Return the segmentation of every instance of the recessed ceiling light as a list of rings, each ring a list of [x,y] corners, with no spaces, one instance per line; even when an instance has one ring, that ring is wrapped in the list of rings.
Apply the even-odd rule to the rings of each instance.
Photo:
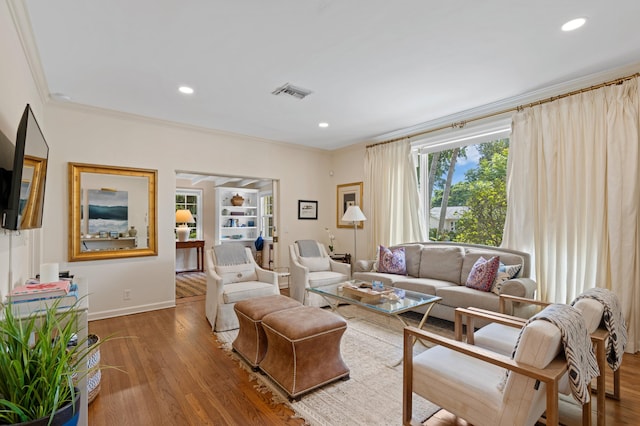
[[[322,128],[326,128],[329,127],[329,123],[323,122],[319,123],[318,126]]]
[[[192,94],[194,93],[194,89],[190,87],[186,86],[180,86],[178,90],[182,93],[185,94]]]
[[[568,21],[563,25],[562,25],[561,29],[566,32],[568,31],[572,31],[581,27],[586,23],[586,19],[584,18],[579,18]]]

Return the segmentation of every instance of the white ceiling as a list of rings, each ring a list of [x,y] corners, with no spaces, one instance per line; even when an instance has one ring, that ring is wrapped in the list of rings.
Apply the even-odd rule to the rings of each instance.
[[[640,61],[640,38],[638,34],[639,0],[487,0],[483,1],[371,0],[202,0],[198,1],[138,0],[83,1],[75,0],[25,0],[49,93],[69,96],[73,102],[187,124],[330,150],[376,138],[448,115],[529,93],[561,82]],[[303,100],[270,94],[286,82],[314,92]],[[588,17],[586,26],[567,34],[559,29],[564,22],[577,17]],[[186,97],[177,91],[179,85],[192,86],[196,92]],[[331,125],[324,129],[317,127],[322,120]]]

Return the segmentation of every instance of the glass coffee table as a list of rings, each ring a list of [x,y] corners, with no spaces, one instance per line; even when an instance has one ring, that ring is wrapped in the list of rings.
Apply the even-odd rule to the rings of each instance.
[[[405,290],[386,287],[377,292],[372,290],[367,294],[364,289],[361,295],[353,288],[359,285],[371,286],[371,283],[358,280],[353,280],[336,285],[321,286],[307,289],[307,291],[318,294],[324,297],[330,305],[331,309],[339,313],[337,309],[340,302],[358,306],[383,315],[396,317],[405,327],[409,325],[400,314],[425,306],[426,310],[419,324],[419,328],[423,327],[434,304],[440,301],[441,297]],[[399,295],[396,293],[404,293]]]

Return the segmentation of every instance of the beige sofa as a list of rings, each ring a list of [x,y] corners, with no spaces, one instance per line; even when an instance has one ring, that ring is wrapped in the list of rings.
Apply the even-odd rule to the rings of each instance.
[[[399,275],[374,271],[375,260],[359,260],[354,266],[353,279],[369,281],[376,280],[382,281],[385,285],[442,297],[441,301],[433,307],[430,316],[447,320],[454,321],[454,312],[457,307],[475,307],[499,312],[499,293],[529,298],[534,298],[537,285],[530,277],[530,256],[526,253],[508,249],[462,243],[440,242],[405,243],[391,248],[405,247],[407,275]],[[505,281],[498,292],[478,290],[464,286],[475,261],[481,256],[487,259],[498,255],[501,262],[507,265],[522,265],[516,277]],[[531,316],[531,307],[513,303],[508,309],[510,314],[525,317]]]

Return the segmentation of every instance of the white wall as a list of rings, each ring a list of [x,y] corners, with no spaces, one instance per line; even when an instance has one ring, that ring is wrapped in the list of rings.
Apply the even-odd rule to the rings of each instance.
[[[30,104],[39,123],[45,133],[43,107],[27,61],[25,57],[6,2],[0,2],[0,59],[0,115],[0,131],[10,142],[15,143],[17,127],[26,104]],[[4,297],[11,286],[24,282],[24,280],[38,272],[33,265],[39,263],[40,254],[38,241],[41,231],[23,231],[19,233],[0,230],[0,298]]]
[[[234,135],[192,128],[69,104],[50,103],[45,106],[47,138],[50,146],[50,165],[45,203],[44,236],[44,257],[47,262],[59,262],[60,268],[88,278],[90,287],[90,319],[173,306],[175,287],[175,257],[174,216],[175,170],[186,170],[205,174],[242,175],[278,179],[280,183],[280,242],[277,246],[277,266],[288,264],[287,246],[296,239],[309,238],[321,239],[325,237],[324,227],[335,222],[335,187],[329,175],[331,157],[329,152]],[[158,256],[67,263],[68,207],[67,162],[74,162],[154,169],[158,170]],[[319,221],[297,220],[297,203],[299,199],[319,200]],[[124,289],[130,290],[131,300],[123,300]]]
[[[364,181],[364,159],[366,148],[366,144],[361,144],[334,151],[331,156],[333,175],[332,179],[333,183],[333,190],[331,198],[333,207],[332,220],[330,228],[336,237],[335,244],[337,253],[342,253],[349,252],[353,257],[354,251],[354,232],[353,228],[336,228],[336,222],[337,210],[336,204],[337,200],[337,185]],[[375,255],[375,247],[370,247],[368,243],[368,238],[370,227],[369,223],[365,221],[362,228],[358,228],[356,232],[357,244],[357,255],[358,259],[372,259]],[[366,189],[363,185],[363,212],[365,217],[369,216],[364,197],[366,197]],[[328,245],[328,239],[325,232],[325,237],[322,241]]]

